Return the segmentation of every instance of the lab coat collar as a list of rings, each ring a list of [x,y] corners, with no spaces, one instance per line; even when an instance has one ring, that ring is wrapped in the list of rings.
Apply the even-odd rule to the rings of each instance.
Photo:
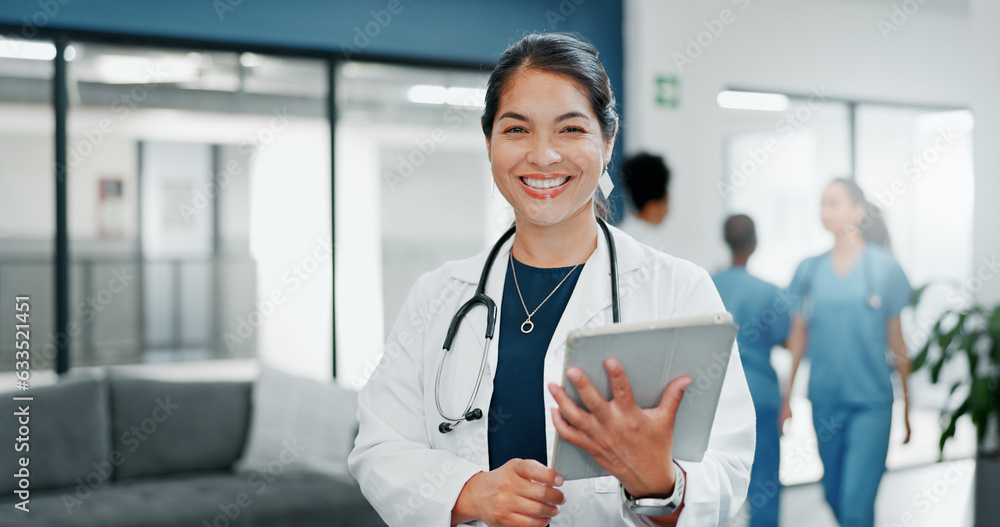
[[[554,358],[561,366],[563,349],[569,331],[589,324],[599,314],[611,307],[609,250],[605,236],[599,230],[597,247],[583,267],[576,287],[558,324],[547,351],[547,356]],[[498,304],[498,313],[494,341],[487,356],[489,379],[497,369],[497,344],[502,316],[499,312],[505,283],[507,264],[512,243],[512,238],[502,246],[488,274],[485,293]],[[616,244],[620,279],[645,264],[645,256],[639,243],[623,231],[611,226],[611,232]],[[450,275],[472,286],[478,285],[480,275],[489,253],[489,249],[457,265]],[[481,347],[484,343],[485,316],[467,316],[462,320],[469,334],[473,334]],[[613,323],[609,312],[603,323]],[[547,363],[546,376],[553,374]]]

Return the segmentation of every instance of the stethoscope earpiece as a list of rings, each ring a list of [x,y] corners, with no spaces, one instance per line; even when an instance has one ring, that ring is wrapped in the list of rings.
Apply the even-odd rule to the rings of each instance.
[[[480,419],[483,417],[482,409],[476,408],[465,413],[463,417],[465,421],[472,421]],[[457,420],[457,422],[450,423],[448,422],[444,422],[440,423],[438,428],[440,433],[445,434],[455,429],[463,420]]]

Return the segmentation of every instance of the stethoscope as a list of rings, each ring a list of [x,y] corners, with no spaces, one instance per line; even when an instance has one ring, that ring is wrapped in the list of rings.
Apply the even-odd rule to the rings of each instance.
[[[871,268],[868,264],[868,251],[867,248],[862,251],[860,264],[864,275],[865,287],[865,302],[868,308],[875,310],[881,309],[882,304],[882,298],[874,289],[874,281],[871,275]],[[812,307],[810,303],[807,310],[806,308],[809,297],[811,286],[816,274],[821,260],[817,258],[816,263],[812,266],[810,274],[803,287],[803,301],[804,311],[808,318],[812,313]],[[831,254],[829,252],[822,255],[825,256]]]
[[[496,304],[485,292],[487,276],[497,256],[505,242],[515,233],[515,227],[511,227],[500,238],[492,248],[483,267],[475,293],[472,298],[460,307],[452,319],[443,346],[443,351],[437,372],[435,383],[435,401],[439,414],[445,421],[440,424],[438,429],[442,433],[448,433],[463,422],[481,419],[483,415],[481,408],[472,408],[479,391],[484,374],[490,345],[493,338],[498,309]],[[487,321],[485,333],[485,341],[477,380],[471,395],[460,417],[448,417],[442,408],[440,400],[440,382],[445,360],[452,346],[455,335],[462,320],[475,306],[484,306],[487,311]],[[614,240],[607,225],[602,219],[598,218],[598,222],[605,235],[609,250],[613,323],[620,323],[620,306],[619,301],[617,256]]]

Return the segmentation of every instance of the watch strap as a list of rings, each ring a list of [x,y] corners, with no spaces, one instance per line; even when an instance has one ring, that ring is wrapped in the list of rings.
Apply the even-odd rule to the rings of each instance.
[[[626,504],[633,513],[646,516],[666,516],[672,514],[679,508],[683,501],[685,486],[685,481],[684,472],[674,460],[672,463],[675,476],[675,481],[673,493],[667,498],[635,498],[628,494],[624,487],[620,485],[623,498]]]

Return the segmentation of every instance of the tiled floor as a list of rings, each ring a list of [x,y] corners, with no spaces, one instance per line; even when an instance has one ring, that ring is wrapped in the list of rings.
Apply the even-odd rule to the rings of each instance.
[[[967,459],[933,464],[888,472],[883,478],[876,503],[876,527],[971,527],[973,523],[972,497],[974,476],[974,461]],[[819,483],[789,486],[783,490],[781,500],[781,525],[791,527],[837,527],[837,523],[825,499]],[[746,525],[746,518],[737,517],[728,527],[741,527]]]

